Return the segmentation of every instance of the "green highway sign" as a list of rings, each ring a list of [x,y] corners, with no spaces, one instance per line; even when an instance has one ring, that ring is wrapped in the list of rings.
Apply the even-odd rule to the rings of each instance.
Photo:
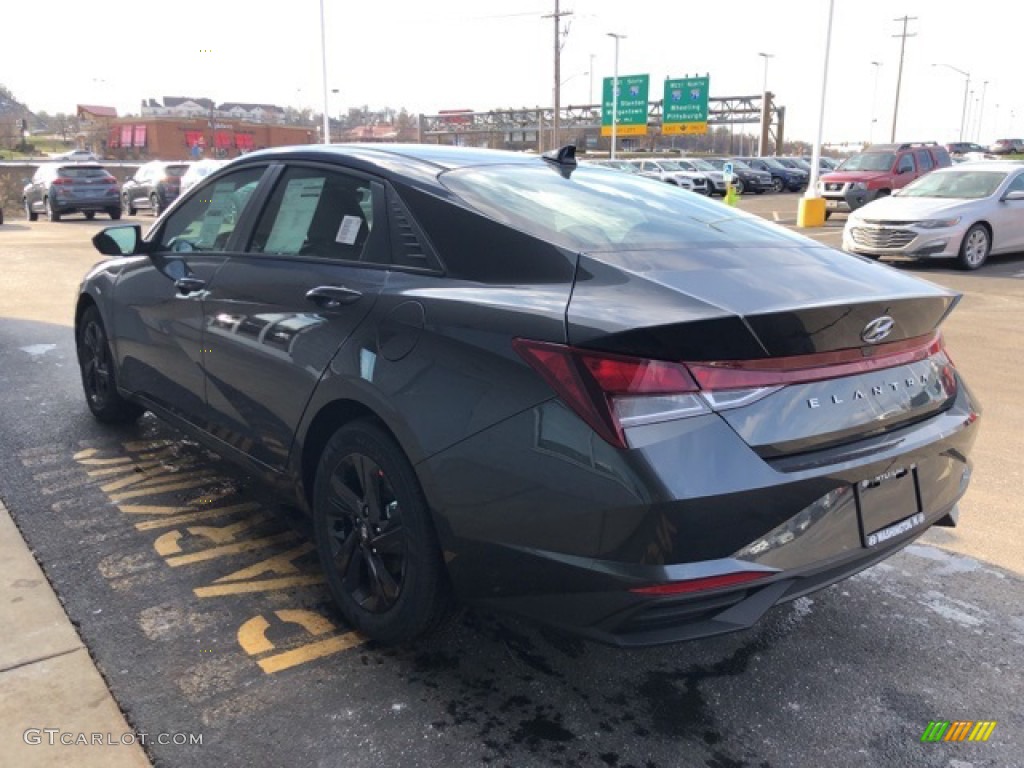
[[[617,136],[647,135],[649,75],[619,76],[619,92],[617,102],[617,111],[616,130]],[[603,92],[601,136],[611,136],[612,130],[613,91],[614,78],[604,78]]]
[[[667,135],[692,134],[707,134],[709,77],[695,77],[693,78],[671,79],[665,81],[662,116],[662,134]]]

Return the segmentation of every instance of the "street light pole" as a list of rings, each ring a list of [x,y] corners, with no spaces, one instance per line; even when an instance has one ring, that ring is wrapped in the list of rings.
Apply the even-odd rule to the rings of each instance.
[[[329,119],[329,112],[327,74],[326,41],[326,33],[324,11],[324,0],[320,0],[320,17],[321,37],[322,59],[322,78],[323,100],[323,144],[330,144]]]
[[[894,19],[894,21],[903,21],[903,32],[899,35],[895,35],[892,37],[902,37],[901,44],[900,58],[892,124],[890,141],[895,143],[899,100],[900,95],[906,38],[917,35],[906,32],[909,20],[917,20],[917,17],[910,17],[905,15],[904,17]]]
[[[879,73],[882,62],[874,61],[870,63],[875,67],[875,71],[873,91],[871,106],[871,118],[869,128],[869,145],[873,144],[873,129],[874,125],[877,120],[876,115],[877,94]]]
[[[983,86],[979,109],[977,129],[975,135],[975,142],[980,141],[981,132],[983,127],[983,120],[985,99],[988,81],[983,81]]]
[[[763,75],[762,100],[767,100],[767,79],[769,58],[774,57],[774,54],[759,52],[757,55],[764,58]],[[764,157],[764,140],[766,132],[765,125],[762,125],[758,145],[758,157]],[[767,115],[766,110],[762,108],[762,115]],[[779,152],[777,147],[776,152]]]
[[[589,56],[590,62],[589,73],[590,77],[589,88],[589,104],[590,106],[594,105],[593,76],[594,74],[594,64],[595,54],[591,53]]]
[[[610,157],[613,161],[616,157],[617,127],[617,110],[619,90],[619,78],[618,74],[619,56],[619,43],[621,39],[625,39],[625,35],[614,33],[606,33],[615,39],[615,45],[613,81],[612,128]]]
[[[967,112],[969,85],[970,87],[970,73],[944,63],[933,63],[933,67],[938,66],[942,66],[950,69],[965,77],[965,83],[961,122],[959,141],[963,142],[964,138],[965,124]]]

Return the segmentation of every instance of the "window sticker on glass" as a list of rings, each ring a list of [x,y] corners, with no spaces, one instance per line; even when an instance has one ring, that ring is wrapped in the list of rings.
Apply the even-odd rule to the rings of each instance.
[[[310,225],[320,199],[325,178],[311,178],[293,179],[288,182],[280,207],[264,249],[265,253],[298,254],[305,242]]]
[[[201,228],[197,245],[204,249],[213,248],[225,222],[230,206],[231,199],[235,189],[235,182],[229,181],[217,184],[214,189]]]
[[[336,238],[336,242],[346,245],[354,245],[358,237],[362,223],[362,221],[359,217],[351,215],[345,215],[339,228]]]

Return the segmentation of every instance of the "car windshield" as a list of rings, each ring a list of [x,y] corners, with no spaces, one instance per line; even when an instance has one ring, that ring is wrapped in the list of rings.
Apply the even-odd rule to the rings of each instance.
[[[804,238],[761,221],[758,217],[727,208],[669,184],[653,184],[649,179],[613,174],[581,166],[567,180],[551,166],[495,165],[461,168],[444,173],[439,177],[444,186],[478,211],[499,222],[565,248],[594,252],[649,249],[659,247],[771,245],[808,245]]]
[[[784,165],[774,158],[766,157],[760,159],[770,168],[777,169],[785,169]]]
[[[659,163],[663,170],[670,171],[681,171],[685,170],[680,166],[679,162],[662,160]]]
[[[737,159],[733,159],[726,162],[732,162],[734,169],[753,170],[749,165],[741,160]]]
[[[980,199],[993,194],[1006,177],[1006,172],[957,170],[956,171],[928,174],[914,181],[899,192],[899,196],[967,199]]]
[[[705,171],[712,171],[716,170],[715,166],[703,159],[690,159],[686,161],[693,165],[695,169]]]
[[[170,165],[165,168],[165,175],[172,177],[181,177],[187,172],[189,165]]]
[[[839,166],[837,170],[846,171],[887,171],[891,169],[895,160],[895,154],[890,152],[868,152],[854,155],[847,159]]]

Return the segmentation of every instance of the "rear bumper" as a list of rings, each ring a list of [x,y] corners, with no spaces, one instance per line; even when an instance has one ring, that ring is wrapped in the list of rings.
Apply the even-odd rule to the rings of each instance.
[[[603,642],[623,646],[646,646],[710,636],[751,627],[773,606],[835,583],[890,556],[938,522],[947,523],[970,480],[969,455],[977,430],[977,410],[966,387],[961,386],[951,407],[924,420],[869,439],[812,453],[767,460],[755,454],[717,414],[658,428],[641,446],[622,452],[602,442],[557,401],[548,401],[423,462],[418,468],[435,519],[452,583],[463,600],[515,613]],[[663,596],[635,592],[638,588],[753,572],[765,575],[742,585]],[[897,493],[861,490],[907,467],[912,474],[916,507],[904,509],[907,481]]]

